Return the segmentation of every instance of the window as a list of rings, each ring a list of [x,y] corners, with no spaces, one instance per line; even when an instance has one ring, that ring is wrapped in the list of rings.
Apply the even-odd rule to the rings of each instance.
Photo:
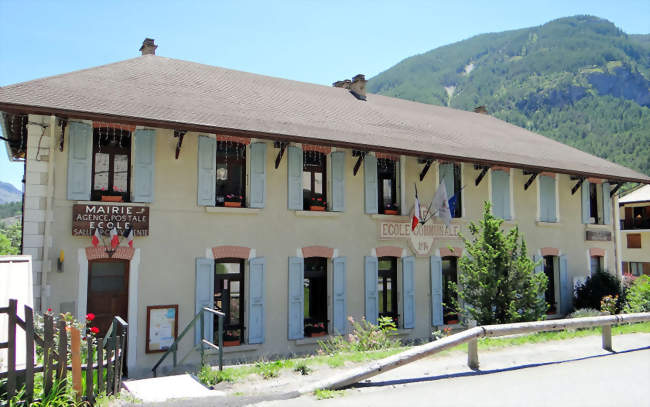
[[[650,229],[650,206],[641,206],[637,207],[625,207],[625,214],[624,229]]]
[[[379,213],[395,215],[399,214],[397,186],[398,178],[397,163],[393,159],[387,158],[377,158],[378,184],[378,209]]]
[[[556,256],[544,256],[544,272],[548,280],[547,288],[545,292],[545,299],[547,304],[549,304],[549,309],[547,310],[547,314],[555,314],[558,312],[556,290],[556,280],[557,282],[556,273],[557,269],[556,264]]]
[[[629,234],[628,232],[627,237],[627,248],[634,249],[638,249],[642,248],[641,243],[641,234]]]
[[[397,279],[397,258],[393,257],[380,257],[378,265],[378,302],[379,306],[378,313],[378,317],[388,317],[392,318],[396,326],[399,326],[398,321]]]
[[[630,262],[629,265],[630,273],[634,276],[641,276],[643,273],[643,263],[637,262]]]
[[[603,222],[602,218],[600,215],[601,212],[600,209],[602,206],[602,192],[599,194],[598,184],[590,183],[589,186],[589,191],[590,213],[590,218],[592,219],[592,223],[597,224],[602,224]]]
[[[217,259],[215,263],[214,296],[214,307],[225,314],[223,332],[223,337],[224,345],[236,345],[242,343],[244,335],[244,260],[240,259]],[[218,317],[214,314],[214,339],[218,338]]]
[[[327,208],[326,197],[326,155],[320,152],[307,150],[303,152],[303,176],[302,180],[303,192],[303,208],[306,210],[324,210]]]
[[[462,187],[462,180],[461,165],[458,163],[441,163],[439,167],[439,173],[440,183],[444,182],[448,197],[450,210],[452,218],[458,218],[462,217],[462,197],[461,193]]]
[[[246,201],[245,197],[246,185],[246,146],[241,143],[221,140],[217,141],[216,158],[216,206],[243,207]]]
[[[96,201],[129,201],[130,197],[131,140],[131,132],[115,128],[102,127],[93,129],[92,185],[90,199]]]
[[[322,257],[304,258],[304,336],[320,336],[328,333],[327,302],[327,259]]]
[[[590,274],[593,275],[598,271],[603,271],[603,257],[601,256],[591,256],[590,259]]]
[[[457,283],[457,257],[444,257],[442,260],[442,280],[443,288],[442,286],[443,296],[443,324],[458,324],[458,311],[453,302],[453,297],[456,295],[450,287],[450,282]]]

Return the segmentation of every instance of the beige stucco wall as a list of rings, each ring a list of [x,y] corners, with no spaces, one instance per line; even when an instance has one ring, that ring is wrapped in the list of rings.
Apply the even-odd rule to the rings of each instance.
[[[135,246],[140,249],[139,280],[137,286],[137,343],[130,343],[130,349],[136,348],[138,369],[150,369],[161,354],[145,354],[146,305],[179,304],[179,330],[193,318],[195,305],[195,258],[206,256],[206,248],[221,245],[241,245],[256,249],[256,255],[266,257],[266,342],[249,353],[227,353],[227,357],[234,358],[305,352],[313,349],[313,345],[299,345],[287,339],[287,312],[288,256],[295,256],[299,247],[321,245],[338,249],[339,256],[347,256],[347,313],[359,319],[364,313],[363,257],[371,254],[373,248],[385,245],[401,246],[411,253],[406,241],[381,241],[377,240],[379,216],[364,214],[363,168],[353,177],[354,158],[346,151],[345,212],[332,216],[305,217],[287,209],[287,161],[286,154],[277,170],[273,167],[278,150],[268,140],[266,162],[267,186],[266,207],[255,214],[221,213],[208,213],[205,208],[197,206],[197,133],[188,133],[185,137],[179,159],[174,159],[176,141],[171,130],[158,130],[156,135],[155,200],[150,206],[150,237],[136,238]],[[581,222],[581,204],[579,191],[572,195],[570,191],[575,182],[566,175],[559,175],[559,224],[541,225],[536,222],[538,196],[536,180],[526,192],[523,185],[528,178],[519,170],[511,170],[515,220],[505,223],[506,229],[518,224],[525,237],[531,254],[538,254],[541,247],[553,247],[568,256],[569,278],[586,276],[589,270],[588,253],[590,247],[606,249],[606,268],[615,270],[614,242],[585,242],[585,226]],[[54,203],[51,260],[63,249],[65,256],[64,273],[49,272],[50,295],[43,299],[47,305],[58,311],[62,302],[77,301],[79,275],[78,250],[90,245],[90,239],[71,236],[73,202],[66,199],[68,140],[63,151],[54,151]],[[416,262],[416,328],[404,334],[412,338],[429,338],[431,329],[430,276],[428,257],[417,257]],[[467,234],[467,221],[481,217],[483,202],[489,198],[489,172],[478,187],[473,183],[479,173],[471,164],[463,164],[464,219],[454,221]],[[414,183],[422,167],[414,157],[407,157],[405,165],[405,192],[407,208],[413,205]],[[435,164],[418,187],[420,199],[428,205],[436,188],[439,173]],[[461,245],[458,239],[435,241],[435,248]],[[190,335],[181,345],[181,352],[190,350],[194,336]],[[613,225],[590,227],[613,231]],[[191,359],[195,361],[199,354],[193,353]]]

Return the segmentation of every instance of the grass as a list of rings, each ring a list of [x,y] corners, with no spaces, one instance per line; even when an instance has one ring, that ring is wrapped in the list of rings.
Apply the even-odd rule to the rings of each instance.
[[[319,389],[314,392],[315,397],[319,400],[328,399],[330,399],[336,397],[340,397],[344,395],[344,390],[327,390]]]

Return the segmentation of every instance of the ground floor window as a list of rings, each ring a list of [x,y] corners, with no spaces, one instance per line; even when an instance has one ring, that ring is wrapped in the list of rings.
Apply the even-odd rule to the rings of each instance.
[[[603,257],[601,256],[591,256],[590,259],[590,274],[593,275],[598,271],[603,271]]]
[[[546,314],[555,314],[558,312],[556,292],[556,273],[557,269],[556,264],[556,256],[544,256],[544,272],[547,278],[548,282],[547,287],[545,293],[545,298],[546,302],[549,306]]]
[[[327,258],[321,257],[304,258],[304,336],[318,336],[326,334],[328,330],[327,305]]]
[[[643,263],[637,262],[630,262],[629,265],[630,273],[634,276],[641,276],[643,273]]]
[[[443,324],[458,324],[458,311],[453,302],[455,295],[454,291],[450,287],[450,282],[457,283],[457,257],[444,257],[442,260],[442,272],[443,294]]]
[[[378,267],[378,302],[379,306],[378,315],[380,317],[388,317],[392,318],[396,326],[399,326],[398,321],[397,279],[397,258],[393,257],[380,257]]]
[[[219,310],[225,313],[223,339],[225,345],[234,345],[242,343],[244,336],[244,260],[240,259],[216,259],[215,264],[214,295],[214,307]],[[214,319],[214,339],[218,338],[218,318],[215,314]]]

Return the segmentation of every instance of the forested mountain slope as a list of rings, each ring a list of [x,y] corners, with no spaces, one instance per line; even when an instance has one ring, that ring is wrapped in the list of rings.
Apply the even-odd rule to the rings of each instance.
[[[541,26],[498,33],[484,34],[408,58],[368,81],[369,92],[468,110],[481,105],[487,106],[489,114],[591,153],[650,175],[650,35],[627,35],[609,21],[590,16],[575,16],[552,21]]]

